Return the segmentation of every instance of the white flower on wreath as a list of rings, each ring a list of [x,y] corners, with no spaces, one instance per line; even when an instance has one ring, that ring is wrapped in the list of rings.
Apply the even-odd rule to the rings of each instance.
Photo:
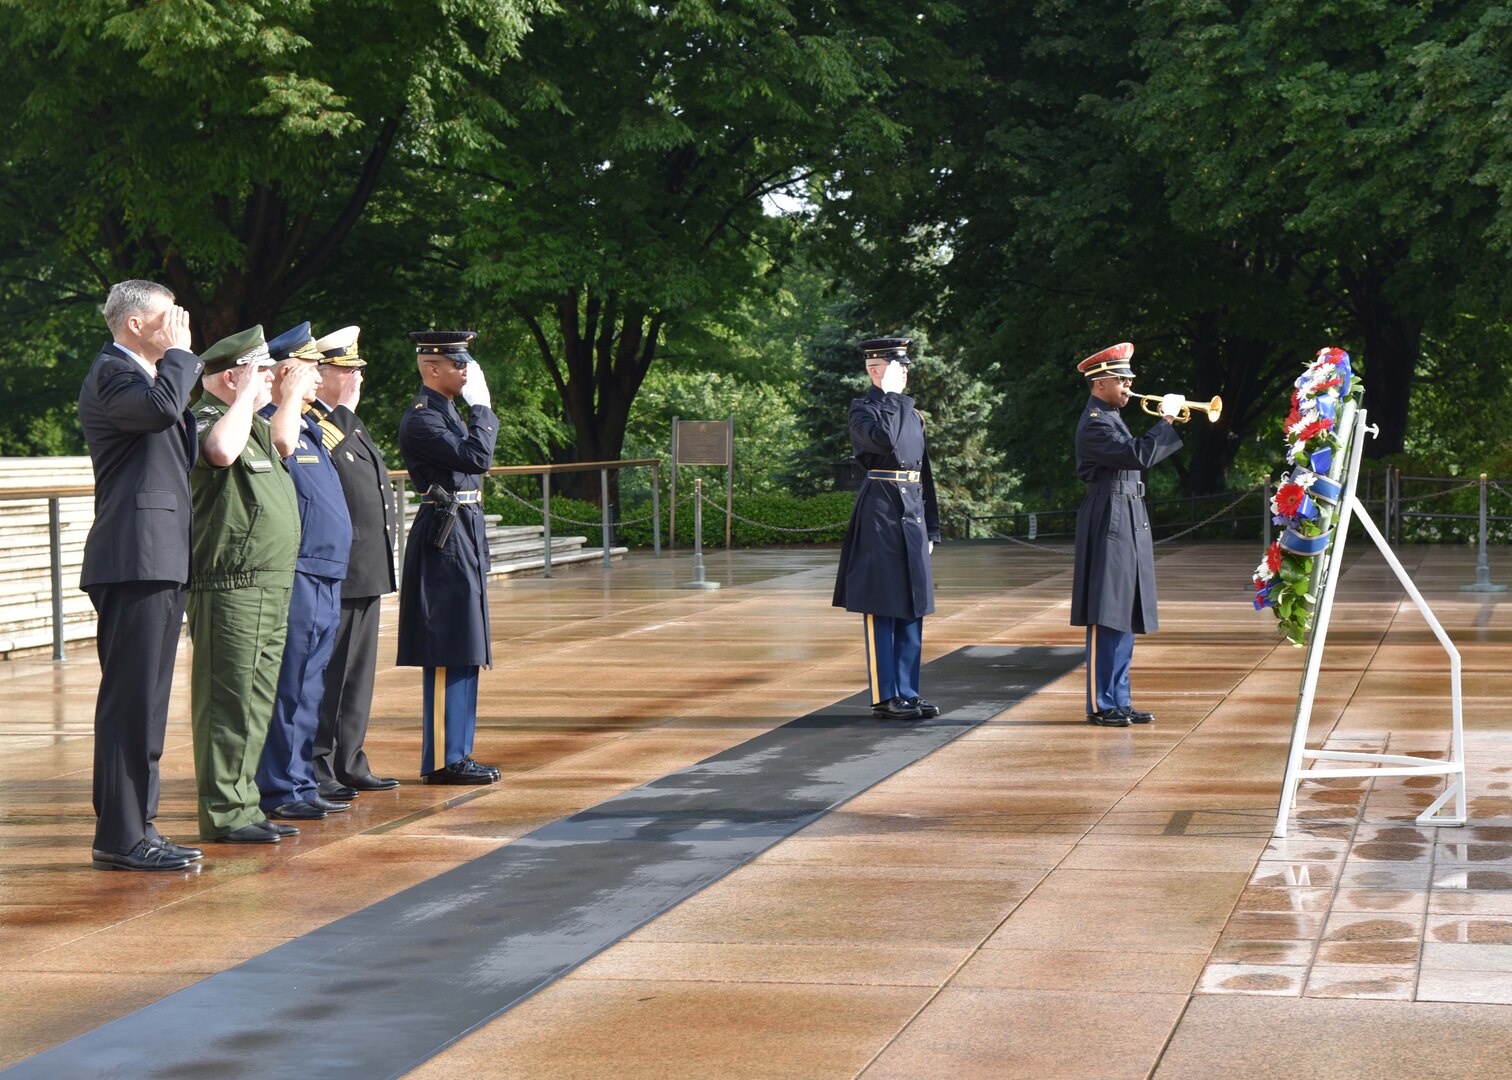
[[[1266,560],[1262,558],[1253,576],[1256,581],[1269,582],[1275,578],[1275,573],[1270,569]]]

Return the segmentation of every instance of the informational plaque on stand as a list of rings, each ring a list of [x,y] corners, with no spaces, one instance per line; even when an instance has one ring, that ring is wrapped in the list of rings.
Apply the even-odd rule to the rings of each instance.
[[[731,546],[733,511],[733,446],[734,420],[733,415],[724,421],[686,421],[674,416],[672,420],[672,465],[670,481],[669,547],[674,547],[676,539],[677,477],[679,465],[722,466],[726,468],[726,517],[725,548]]]

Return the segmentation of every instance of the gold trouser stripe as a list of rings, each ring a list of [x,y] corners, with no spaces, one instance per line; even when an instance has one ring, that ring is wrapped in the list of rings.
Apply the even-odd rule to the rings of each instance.
[[[1090,630],[1089,644],[1087,652],[1088,675],[1090,688],[1090,694],[1094,712],[1101,710],[1098,694],[1098,684],[1096,676],[1097,638],[1097,625],[1093,624]]]
[[[434,677],[432,722],[432,771],[438,771],[447,765],[446,756],[446,667],[436,667]]]
[[[876,650],[876,644],[874,618],[873,614],[866,614],[864,618],[865,622],[865,640],[869,673],[869,684],[873,704],[881,702]]]

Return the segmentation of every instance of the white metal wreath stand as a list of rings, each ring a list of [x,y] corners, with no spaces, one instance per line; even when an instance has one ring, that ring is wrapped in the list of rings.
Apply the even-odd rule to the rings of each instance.
[[[1379,429],[1366,426],[1366,413],[1352,402],[1343,407],[1340,428],[1347,438],[1341,460],[1331,472],[1343,471],[1347,477],[1338,504],[1338,516],[1332,542],[1315,564],[1312,591],[1317,601],[1274,834],[1278,838],[1287,836],[1288,820],[1295,810],[1297,786],[1302,781],[1322,778],[1439,775],[1447,777],[1445,791],[1415,819],[1419,825],[1463,826],[1467,818],[1462,713],[1461,656],[1356,495],[1363,439],[1367,431],[1374,437]],[[1438,760],[1405,755],[1312,749],[1305,745],[1322,660],[1336,584],[1350,521],[1355,514],[1449,656],[1451,679],[1452,726],[1450,759]],[[1303,767],[1303,761],[1366,763],[1378,766],[1372,769],[1319,766]],[[1452,797],[1454,804],[1453,814],[1439,812]]]

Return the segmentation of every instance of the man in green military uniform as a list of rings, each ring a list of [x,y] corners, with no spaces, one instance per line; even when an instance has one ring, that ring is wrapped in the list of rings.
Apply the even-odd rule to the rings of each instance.
[[[306,385],[313,377],[314,365],[301,365],[277,386],[278,411],[271,422],[255,411],[272,398],[271,359],[260,325],[221,340],[204,353],[203,397],[194,412],[201,452],[190,474],[193,518],[188,617],[192,643],[191,710],[201,835],[204,839],[235,843],[273,843],[298,829],[266,820],[254,778],[267,734],[286,637],[289,604],[300,540],[300,524],[295,489],[274,434],[280,418],[298,420]]]

